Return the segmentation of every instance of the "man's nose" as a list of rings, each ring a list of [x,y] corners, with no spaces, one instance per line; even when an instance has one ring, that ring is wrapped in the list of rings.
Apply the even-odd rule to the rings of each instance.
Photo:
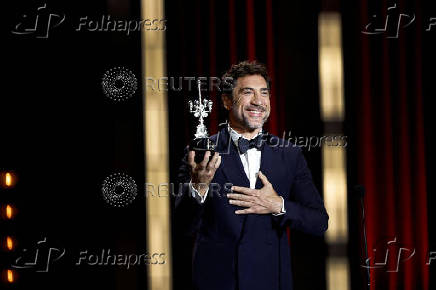
[[[253,97],[251,99],[251,103],[257,105],[262,105],[262,101],[261,97],[260,92],[256,91],[254,91]]]

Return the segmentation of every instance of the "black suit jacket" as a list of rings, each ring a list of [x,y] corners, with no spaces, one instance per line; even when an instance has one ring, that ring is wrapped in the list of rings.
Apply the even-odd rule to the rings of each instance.
[[[210,138],[218,145],[216,150],[222,157],[222,161],[214,176],[205,203],[199,204],[189,192],[190,168],[187,162],[187,150],[178,174],[179,182],[184,183],[175,202],[176,209],[175,213],[176,225],[183,228],[187,233],[196,234],[193,261],[193,282],[196,289],[207,290],[266,290],[292,290],[291,260],[286,231],[286,226],[314,235],[322,235],[328,227],[328,217],[321,198],[313,183],[311,175],[300,148],[292,146],[273,146],[284,141],[272,135],[262,149],[260,170],[264,173],[272,184],[276,192],[284,198],[286,213],[280,216],[254,214],[246,215],[238,215],[234,213],[239,207],[229,204],[226,194],[230,191],[231,185],[249,187],[249,181],[245,173],[236,147],[230,138],[227,128],[222,128],[218,133]],[[256,189],[263,187],[259,178],[256,183]]]

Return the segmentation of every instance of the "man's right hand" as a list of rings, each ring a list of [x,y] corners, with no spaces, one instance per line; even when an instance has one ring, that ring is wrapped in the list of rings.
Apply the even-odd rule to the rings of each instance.
[[[213,178],[216,171],[219,167],[221,162],[221,156],[219,156],[219,153],[215,152],[213,156],[209,162],[209,158],[212,152],[208,151],[206,152],[203,159],[201,163],[196,163],[194,160],[195,155],[195,151],[189,151],[188,158],[188,162],[191,167],[191,174],[192,184],[195,189],[199,192],[199,194],[203,196],[206,192]]]

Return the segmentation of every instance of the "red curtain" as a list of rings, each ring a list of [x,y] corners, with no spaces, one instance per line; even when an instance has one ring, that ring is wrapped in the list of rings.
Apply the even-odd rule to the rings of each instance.
[[[244,60],[256,60],[266,64],[272,81],[271,108],[270,118],[264,127],[267,131],[281,137],[286,133],[285,137],[308,136],[319,136],[323,130],[319,112],[318,68],[317,23],[318,8],[308,1],[234,0],[221,1],[179,0],[166,3],[167,31],[167,67],[169,76],[220,77],[230,66]],[[293,272],[295,289],[325,289],[325,244],[322,238],[305,236],[301,233],[293,232],[291,249],[294,267]],[[183,91],[168,91],[171,164],[171,176],[176,176],[182,151],[179,145],[188,143],[195,129],[196,122],[186,110],[186,100],[197,94],[184,87]],[[176,287],[190,282],[189,264],[189,259],[185,254],[191,247],[192,241],[177,243],[174,271]],[[212,114],[207,118],[209,133],[216,134],[219,123],[228,117],[219,99],[219,92],[208,90],[207,95],[214,103]],[[306,156],[311,168],[315,183],[321,189],[320,151],[311,150]],[[293,17],[289,17],[289,11],[298,11]]]
[[[272,0],[261,1],[245,0],[242,7],[234,0],[228,0],[225,6],[214,0],[208,1],[208,7],[203,7],[197,0],[196,10],[196,47],[204,47],[205,39],[201,38],[207,36],[208,46],[207,45],[209,59],[202,55],[197,55],[196,59],[198,72],[203,72],[206,66],[210,76],[219,76],[223,72],[217,69],[217,47],[219,50],[219,55],[228,54],[225,64],[233,64],[243,60],[257,60],[263,62],[267,65],[272,82],[271,112],[269,120],[266,125],[266,130],[273,134],[278,134],[284,130],[283,114],[278,113],[277,106],[284,105],[284,100],[278,100],[276,96],[275,81],[275,56],[273,22],[273,9]],[[228,31],[227,29],[228,46],[216,45],[218,40],[216,23],[222,23],[221,20],[216,18],[217,10],[222,8],[223,6],[227,8],[226,15]],[[217,128],[220,120],[224,118],[218,110],[214,110],[211,115],[210,120],[210,128]],[[262,33],[266,39],[260,52],[255,51],[260,44],[256,40],[256,33]],[[208,11],[208,30],[204,32],[204,12]],[[255,8],[262,9],[263,13],[261,22],[255,15]],[[215,104],[219,103],[216,92],[212,91],[210,97]],[[241,31],[241,23],[238,17],[245,17],[245,22]],[[241,8],[243,8],[244,15],[240,16]],[[240,47],[245,47],[245,51],[241,52]],[[256,30],[256,25],[262,26]],[[207,64],[202,63],[207,59]],[[239,11],[238,16],[235,11]]]
[[[358,155],[357,160],[359,181],[366,186],[366,200],[368,248],[371,265],[371,289],[405,289],[409,290],[428,289],[429,271],[426,261],[429,249],[428,242],[426,173],[423,118],[422,61],[422,38],[423,24],[418,1],[415,7],[406,5],[401,0],[398,4],[398,13],[390,16],[392,21],[394,16],[406,10],[416,14],[416,22],[413,26],[400,30],[399,38],[388,38],[389,34],[379,35],[370,35],[360,34],[357,45],[361,47],[359,66],[361,77],[360,90],[356,92],[357,99],[355,103],[359,126],[357,136]],[[388,4],[370,6],[369,0],[362,0],[360,8],[360,27],[365,27],[375,12],[382,19],[386,19]],[[387,263],[382,266],[386,253],[388,258]]]

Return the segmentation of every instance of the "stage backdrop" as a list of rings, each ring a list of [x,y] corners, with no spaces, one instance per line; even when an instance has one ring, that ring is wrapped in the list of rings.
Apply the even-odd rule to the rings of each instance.
[[[430,128],[426,126],[432,113],[430,109],[423,109],[434,95],[435,87],[431,64],[434,60],[434,32],[426,32],[429,18],[436,13],[435,5],[421,1],[376,1],[362,0],[359,5],[343,3],[346,100],[347,104],[347,132],[350,136],[351,143],[348,149],[349,157],[349,184],[362,183],[366,188],[365,204],[367,217],[368,249],[372,266],[383,261],[389,249],[387,265],[371,269],[371,289],[429,289],[429,267],[426,263],[430,249],[429,243],[428,208],[435,201],[428,195],[430,187],[434,190],[434,181],[428,180],[429,172],[434,171],[434,166],[427,161],[430,154]],[[362,279],[362,269],[363,259],[359,258],[363,244],[357,239],[351,239],[350,255],[352,262],[352,277],[354,281]],[[350,199],[350,234],[357,238],[361,230],[356,212],[361,209]],[[372,22],[380,28],[389,14],[390,19],[386,32],[378,35],[368,35],[363,33],[367,24]],[[402,23],[398,26],[401,13],[411,17],[403,16]],[[404,27],[414,16],[415,18],[410,26]]]
[[[173,181],[182,156],[183,150],[193,136],[197,122],[188,113],[187,101],[198,96],[196,90],[188,88],[188,81],[178,78],[189,77],[220,77],[233,64],[243,60],[257,60],[266,64],[272,79],[271,116],[266,128],[269,132],[281,136],[290,132],[294,136],[320,136],[323,130],[319,111],[317,19],[319,10],[318,5],[307,1],[239,1],[235,0],[223,1],[209,1],[191,0],[187,1],[166,1],[166,16],[168,20],[167,43],[168,77],[173,77],[177,88],[182,84],[183,90],[168,92],[170,135],[171,173]],[[322,238],[315,238],[296,232],[290,232],[290,241],[293,258],[293,268],[295,289],[325,289],[325,263],[326,247]],[[177,228],[174,228],[174,265],[173,269],[175,289],[185,289],[191,278],[190,269],[192,240],[180,238]],[[202,94],[210,96],[214,103],[212,116],[207,120],[210,134],[216,134],[218,124],[227,118],[220,99],[219,92],[214,90]],[[317,187],[322,189],[320,149],[305,153]]]

